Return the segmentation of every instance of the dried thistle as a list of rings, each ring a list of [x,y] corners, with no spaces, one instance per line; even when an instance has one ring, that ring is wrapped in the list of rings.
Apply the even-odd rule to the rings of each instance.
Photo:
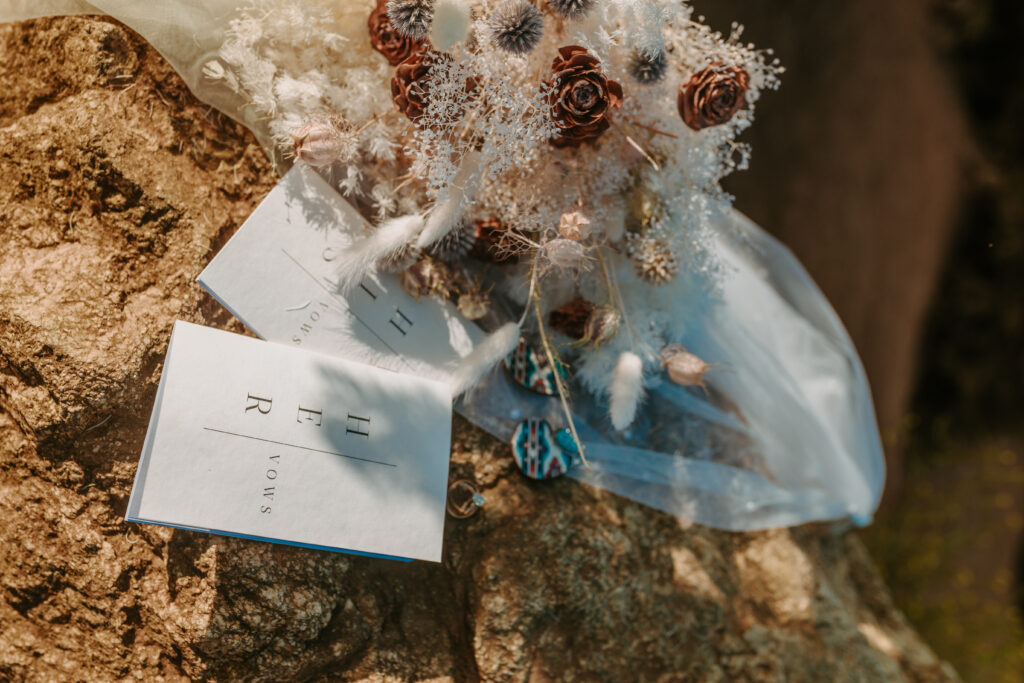
[[[653,85],[664,79],[668,65],[667,55],[663,50],[656,53],[653,57],[644,51],[638,50],[633,57],[629,67],[630,75],[638,82],[644,85]]]
[[[387,0],[387,15],[396,31],[417,40],[427,39],[433,17],[433,0]]]
[[[492,36],[496,45],[503,50],[518,55],[523,55],[533,50],[539,42],[543,32],[543,16],[537,8],[524,0],[509,0],[494,11],[489,20]]]
[[[455,261],[468,255],[476,243],[476,233],[472,226],[463,224],[463,225],[450,231],[429,248],[432,255],[444,261]]]
[[[569,19],[576,19],[581,17],[588,13],[596,4],[596,0],[548,0],[548,5],[551,9],[564,18]]]

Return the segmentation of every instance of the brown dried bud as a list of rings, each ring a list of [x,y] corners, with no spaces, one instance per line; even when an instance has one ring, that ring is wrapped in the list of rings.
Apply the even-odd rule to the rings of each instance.
[[[453,291],[454,285],[454,279],[450,270],[445,264],[427,257],[420,260],[401,273],[400,280],[403,287],[409,294],[417,298],[428,295],[434,295],[442,299],[447,299]]]
[[[678,344],[668,345],[662,352],[661,357],[662,364],[666,369],[670,379],[677,384],[684,386],[699,386],[706,389],[704,375],[711,366],[697,356]]]
[[[548,315],[548,323],[551,328],[573,339],[578,339],[584,335],[585,326],[594,308],[593,304],[579,297],[551,311]]]
[[[679,113],[686,125],[696,131],[728,122],[745,104],[749,78],[746,71],[738,67],[726,67],[720,62],[716,62],[694,74],[685,86],[680,86],[677,101]]]
[[[316,118],[292,132],[294,155],[315,168],[322,168],[338,163],[352,160],[357,155],[358,145],[352,125],[340,116],[330,115]]]
[[[470,320],[476,320],[483,317],[489,312],[491,303],[488,294],[478,287],[473,287],[459,296],[457,303],[458,309],[463,316]]]
[[[586,141],[593,141],[609,128],[608,113],[622,104],[623,92],[620,83],[608,79],[599,69],[600,61],[582,47],[573,45],[559,48],[559,56],[553,62],[548,98],[552,120],[560,130],[560,135],[550,140],[551,144],[557,147],[575,147]]]
[[[605,304],[594,308],[585,324],[583,334],[579,340],[581,344],[592,343],[599,349],[601,345],[611,340],[616,334],[619,328],[621,320],[621,315],[617,309],[610,305]]]
[[[386,11],[387,0],[378,0],[376,7],[370,15],[368,21],[368,29],[371,46],[378,52],[383,55],[391,66],[396,66],[417,52],[425,48],[426,43],[401,33],[395,29]]]

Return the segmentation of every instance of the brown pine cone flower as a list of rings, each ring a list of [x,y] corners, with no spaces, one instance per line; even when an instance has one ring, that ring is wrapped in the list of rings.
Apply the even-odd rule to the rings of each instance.
[[[579,339],[584,336],[586,324],[594,309],[594,304],[579,297],[549,312],[548,317],[548,323],[551,328],[564,334],[573,339]]]
[[[438,57],[437,53],[429,51],[416,52],[397,66],[391,82],[392,99],[397,109],[413,121],[421,117],[425,111],[427,93],[423,82],[430,71],[432,65]]]
[[[548,100],[552,119],[560,131],[560,135],[549,142],[557,147],[576,147],[586,141],[594,140],[609,128],[608,113],[622,104],[623,92],[620,84],[607,78],[599,68],[600,60],[589,54],[585,48],[573,45],[559,48],[559,56],[553,62]]]
[[[685,86],[680,86],[677,100],[679,113],[686,125],[696,131],[726,123],[745,105],[745,97],[749,82],[749,77],[746,71],[738,67],[726,67],[720,62],[716,62],[694,74]]]
[[[370,15],[368,21],[368,29],[371,46],[386,58],[390,66],[396,66],[425,47],[425,43],[400,33],[394,27],[386,12],[386,0],[378,0],[376,7]]]

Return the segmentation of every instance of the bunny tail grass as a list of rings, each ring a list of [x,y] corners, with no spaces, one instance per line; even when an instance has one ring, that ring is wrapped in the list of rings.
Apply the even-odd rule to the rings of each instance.
[[[482,155],[476,151],[470,151],[465,154],[458,170],[449,187],[448,196],[434,206],[426,220],[426,224],[418,239],[416,246],[422,249],[432,244],[460,225],[467,206],[472,200],[480,183]]]
[[[638,407],[643,395],[643,361],[634,353],[626,351],[620,355],[613,371],[613,378],[609,389],[610,397],[609,413],[614,428],[618,431],[622,431],[629,427],[636,415]]]
[[[368,237],[349,246],[338,259],[336,280],[339,292],[343,294],[348,292],[358,285],[368,273],[372,271],[378,262],[395,254],[412,241],[424,226],[424,217],[418,213],[391,219],[382,224]]]
[[[472,388],[487,374],[494,365],[502,360],[516,348],[520,335],[520,326],[515,323],[507,323],[491,334],[474,348],[472,352],[460,361],[452,374],[451,382],[453,397],[459,396]]]

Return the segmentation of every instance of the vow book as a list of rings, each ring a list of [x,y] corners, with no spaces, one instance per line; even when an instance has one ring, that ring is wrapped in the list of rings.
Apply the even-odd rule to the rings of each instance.
[[[255,339],[179,321],[175,324],[126,516],[126,520],[295,545],[399,559],[441,560],[451,429],[451,397],[448,385],[428,378],[394,372],[333,356]]]
[[[198,282],[248,328],[264,339],[328,353],[402,372],[446,380],[455,364],[469,353],[485,334],[450,304],[431,297],[414,298],[405,291],[394,274],[371,272],[350,292],[341,293],[335,281],[338,257],[354,242],[370,234],[372,228],[352,205],[310,168],[299,163],[288,172],[199,276]]]

